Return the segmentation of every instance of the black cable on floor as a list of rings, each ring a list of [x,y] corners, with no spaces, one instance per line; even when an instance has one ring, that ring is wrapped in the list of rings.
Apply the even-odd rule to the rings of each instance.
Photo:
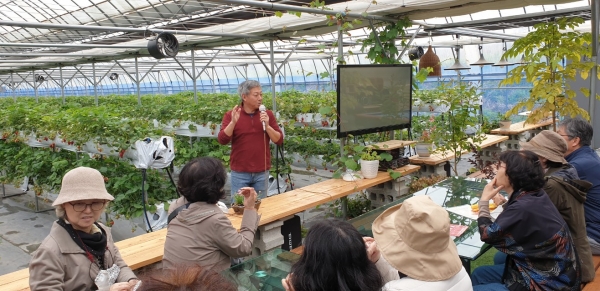
[[[146,169],[142,169],[142,192],[141,190],[142,196],[142,201],[144,213],[150,232],[153,232],[153,230],[150,224],[149,219],[147,213],[145,197],[145,187],[146,173]]]

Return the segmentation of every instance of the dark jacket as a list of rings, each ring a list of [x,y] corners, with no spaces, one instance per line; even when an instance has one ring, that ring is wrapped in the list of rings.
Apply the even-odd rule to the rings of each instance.
[[[558,168],[549,168],[546,174],[546,178],[547,182],[543,188],[569,227],[572,238],[581,263],[582,282],[586,283],[592,281],[595,275],[595,270],[590,246],[587,237],[584,209],[584,203],[586,199],[586,193],[592,187],[591,183],[579,179],[575,168],[568,164]]]
[[[574,151],[564,158],[576,168],[579,178],[592,183],[592,188],[588,191],[586,201],[584,204],[587,235],[600,243],[600,158],[596,152],[588,146],[584,146]]]
[[[508,254],[502,280],[509,290],[567,290],[571,291],[580,290],[580,268],[568,226],[543,189],[539,190],[530,192],[516,191],[511,195],[502,212],[494,223],[489,217],[479,216],[478,222],[481,240],[492,245],[502,252]]]

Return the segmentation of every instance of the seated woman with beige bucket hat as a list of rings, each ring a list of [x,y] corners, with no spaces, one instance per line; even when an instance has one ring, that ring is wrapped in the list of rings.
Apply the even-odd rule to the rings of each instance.
[[[55,206],[58,219],[53,225],[48,236],[43,241],[33,256],[29,266],[30,275],[29,280],[31,290],[97,290],[95,280],[100,271],[111,268],[119,271],[115,284],[104,290],[117,291],[132,290],[138,280],[132,271],[123,260],[113,241],[110,229],[97,222],[108,202],[115,198],[106,191],[103,177],[100,172],[94,169],[85,167],[78,167],[66,173],[62,181],[61,189],[57,198],[51,205]]]
[[[450,220],[447,211],[433,202],[429,196],[416,196],[406,200],[401,204],[388,209],[375,219],[372,226],[375,243],[367,244],[369,254],[382,274],[385,284],[382,290],[387,291],[399,290],[440,291],[469,291],[473,289],[469,275],[464,268],[458,254],[456,244],[450,239]]]

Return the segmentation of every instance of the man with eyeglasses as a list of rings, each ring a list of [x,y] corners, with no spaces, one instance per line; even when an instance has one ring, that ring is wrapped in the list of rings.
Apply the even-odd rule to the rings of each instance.
[[[225,114],[222,121],[221,129],[218,135],[218,142],[223,145],[231,143],[230,165],[231,173],[231,191],[232,199],[241,187],[253,187],[261,199],[267,197],[267,183],[271,164],[270,141],[281,146],[283,142],[283,135],[271,110],[258,110],[262,104],[262,91],[260,83],[254,80],[246,80],[237,87],[241,103]]]
[[[571,119],[569,118],[562,121],[558,126],[557,133],[563,137],[567,143],[568,149],[565,155],[565,159],[576,169],[580,179],[585,180],[593,184],[592,188],[588,191],[586,200],[584,204],[587,235],[592,251],[593,255],[600,255],[600,158],[596,152],[590,147],[593,134],[593,127],[581,117]]]

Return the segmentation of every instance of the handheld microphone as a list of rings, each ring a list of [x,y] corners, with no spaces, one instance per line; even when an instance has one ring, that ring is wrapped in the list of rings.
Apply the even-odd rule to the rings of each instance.
[[[266,108],[265,106],[261,104],[259,107],[259,111],[262,112],[266,112]],[[266,131],[266,126],[264,121],[262,121],[263,131]]]

